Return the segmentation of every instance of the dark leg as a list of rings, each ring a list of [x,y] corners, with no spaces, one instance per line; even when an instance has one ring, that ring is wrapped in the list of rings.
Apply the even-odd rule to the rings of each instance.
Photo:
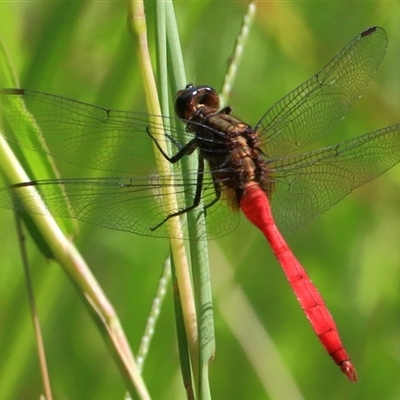
[[[152,232],[162,225],[171,218],[181,215],[190,211],[194,209],[199,206],[201,198],[202,190],[203,186],[204,170],[204,158],[199,154],[199,162],[197,174],[196,192],[194,197],[193,204],[190,206],[173,213],[169,215],[162,221],[157,225],[153,227],[149,227]]]
[[[149,128],[147,128],[147,132],[148,134],[152,139],[160,152],[164,157],[166,159],[171,163],[175,163],[179,161],[183,156],[187,155],[191,155],[197,147],[197,145],[196,138],[194,138],[185,145],[179,149],[179,150],[174,156],[170,157],[166,154],[157,141],[152,135],[149,130]],[[174,140],[173,142],[175,144],[176,144]]]

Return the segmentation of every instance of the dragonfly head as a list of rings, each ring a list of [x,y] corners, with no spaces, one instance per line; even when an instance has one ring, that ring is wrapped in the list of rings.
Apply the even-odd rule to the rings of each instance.
[[[175,102],[175,111],[178,118],[185,120],[189,120],[200,113],[198,112],[205,108],[217,111],[219,107],[219,99],[218,95],[214,89],[208,86],[195,86],[191,84],[188,84],[185,89],[178,91]]]

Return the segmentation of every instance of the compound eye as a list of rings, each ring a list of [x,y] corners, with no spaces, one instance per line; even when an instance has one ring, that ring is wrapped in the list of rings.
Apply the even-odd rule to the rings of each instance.
[[[199,86],[198,89],[197,102],[198,104],[202,104],[210,108],[214,109],[218,109],[219,107],[219,97],[216,91],[212,88],[208,86]]]
[[[194,112],[192,102],[193,104],[193,99],[197,92],[197,87],[193,86],[194,85],[188,84],[185,89],[178,91],[175,101],[175,112],[178,118],[183,119],[188,119],[192,116]]]
[[[199,106],[203,105],[212,109],[218,109],[219,105],[219,98],[215,90],[208,86],[194,86],[190,84],[183,90],[178,91],[177,96],[175,102],[175,111],[178,118],[188,120],[191,118],[199,107]]]

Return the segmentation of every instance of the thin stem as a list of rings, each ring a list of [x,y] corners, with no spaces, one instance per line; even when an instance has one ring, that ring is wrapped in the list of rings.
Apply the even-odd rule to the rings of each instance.
[[[25,238],[22,227],[21,220],[17,212],[14,212],[18,238],[19,238],[20,250],[21,257],[26,279],[27,289],[30,309],[37,347],[39,362],[45,397],[48,400],[52,400],[52,394],[49,373],[46,360],[45,349],[38,315],[36,305],[34,293],[32,285],[32,281],[26,249],[25,242]]]
[[[255,14],[256,8],[255,2],[251,2],[248,7],[247,12],[243,20],[242,29],[237,37],[235,46],[233,54],[231,57],[231,61],[228,68],[223,85],[222,90],[220,97],[220,102],[221,106],[225,106],[227,103],[230,96],[233,85],[236,78],[237,73],[242,57],[244,48],[247,41]]]

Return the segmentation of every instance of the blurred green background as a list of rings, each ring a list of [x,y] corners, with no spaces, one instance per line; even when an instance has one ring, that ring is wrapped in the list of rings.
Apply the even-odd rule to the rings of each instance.
[[[346,346],[359,373],[359,384],[350,384],[321,348],[263,237],[244,220],[233,233],[210,244],[215,313],[217,352],[210,370],[211,387],[214,399],[400,399],[400,308],[399,283],[400,261],[400,166],[362,187],[310,225],[286,238],[323,295],[336,320]],[[315,146],[334,143],[400,121],[400,4],[396,2],[282,2],[257,2],[257,13],[230,101],[239,117],[252,124],[277,100],[317,71],[359,32],[371,25],[380,25],[386,29],[389,39],[388,52],[372,84],[336,131]],[[22,87],[44,91],[112,108],[145,112],[143,94],[134,44],[126,29],[126,3],[109,1],[39,2],[0,2],[0,33],[14,63]],[[70,281],[55,263],[45,260],[28,240],[34,282],[55,399],[117,399],[125,394],[123,383],[103,341]],[[168,252],[168,242],[79,224],[76,242],[119,314],[134,352],[138,347],[163,262]],[[36,399],[42,391],[23,275],[12,213],[3,209],[0,214],[0,399]],[[175,3],[188,80],[220,89],[228,61],[247,6],[246,2],[201,1]],[[149,357],[144,369],[144,378],[154,399],[182,399],[186,397],[180,379],[171,292],[165,302]],[[150,29],[154,27],[154,9],[151,1],[146,8]]]

